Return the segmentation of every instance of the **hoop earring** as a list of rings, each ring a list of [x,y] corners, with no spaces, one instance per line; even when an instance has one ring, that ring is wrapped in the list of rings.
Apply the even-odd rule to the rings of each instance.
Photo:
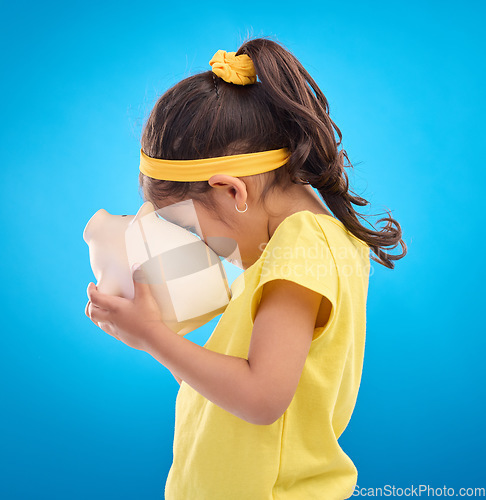
[[[236,203],[235,205],[235,209],[238,211],[236,212],[242,213],[246,212],[248,208],[248,206],[246,202],[245,203],[245,209],[241,211],[238,209]]]

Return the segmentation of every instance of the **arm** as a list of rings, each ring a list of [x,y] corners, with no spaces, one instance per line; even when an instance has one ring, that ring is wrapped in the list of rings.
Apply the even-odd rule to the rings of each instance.
[[[174,333],[162,323],[154,324],[145,350],[173,373],[205,397],[222,408],[251,423],[268,426],[282,415],[290,403],[296,390],[309,349],[320,304],[323,296],[288,280],[274,280],[264,285],[261,301],[255,320],[247,359],[217,353],[196,344]]]
[[[171,373],[174,377],[178,383],[180,385],[182,381],[182,379],[181,379],[176,375],[172,372]]]

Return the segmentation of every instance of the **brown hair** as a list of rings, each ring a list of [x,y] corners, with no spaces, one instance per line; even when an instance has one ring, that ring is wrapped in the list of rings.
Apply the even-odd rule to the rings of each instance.
[[[245,41],[235,55],[246,54],[252,59],[259,81],[245,86],[227,83],[209,70],[184,79],[165,92],[157,101],[143,129],[141,141],[142,150],[150,157],[176,160],[205,158],[263,151],[287,147],[292,153],[286,165],[263,175],[267,181],[263,187],[262,201],[271,189],[284,187],[287,183],[309,184],[318,190],[328,207],[350,232],[366,243],[379,258],[373,260],[393,270],[395,261],[403,258],[407,252],[399,223],[389,216],[378,221],[388,221],[387,225],[377,232],[362,226],[357,217],[365,218],[353,209],[352,205],[364,206],[370,203],[349,189],[349,182],[345,167],[352,167],[344,149],[338,150],[342,137],[341,132],[330,117],[328,101],[313,79],[296,58],[280,44],[265,38],[256,38]],[[155,180],[140,173],[139,180],[145,198],[157,205],[157,201],[166,198],[181,200],[191,197],[209,208],[215,208],[211,195],[213,190],[207,181],[185,182]],[[394,248],[400,243],[403,254],[391,255],[383,251],[382,247]],[[335,139],[333,127],[339,136],[339,143]]]

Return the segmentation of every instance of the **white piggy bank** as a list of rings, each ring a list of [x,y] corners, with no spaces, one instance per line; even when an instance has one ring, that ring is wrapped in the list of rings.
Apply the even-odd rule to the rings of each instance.
[[[159,217],[150,202],[145,202],[140,208],[136,215],[113,215],[102,209],[98,210],[87,223],[83,233],[83,239],[88,245],[91,266],[100,292],[132,299],[134,294],[131,266],[136,263],[140,264],[159,307],[165,324],[173,331],[181,335],[189,333],[223,312],[231,299],[231,290],[228,284],[226,273],[219,256],[198,237],[185,229]]]

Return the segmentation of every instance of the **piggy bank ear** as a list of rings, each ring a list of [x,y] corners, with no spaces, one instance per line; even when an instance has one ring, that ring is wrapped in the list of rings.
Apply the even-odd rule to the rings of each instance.
[[[98,227],[102,226],[105,219],[107,215],[111,215],[104,209],[99,209],[89,220],[84,229],[83,234],[83,238],[86,243],[89,244]]]
[[[134,224],[135,221],[138,221],[145,216],[151,213],[154,213],[155,211],[154,205],[150,202],[146,201],[139,209],[137,213],[130,223],[130,224]]]

